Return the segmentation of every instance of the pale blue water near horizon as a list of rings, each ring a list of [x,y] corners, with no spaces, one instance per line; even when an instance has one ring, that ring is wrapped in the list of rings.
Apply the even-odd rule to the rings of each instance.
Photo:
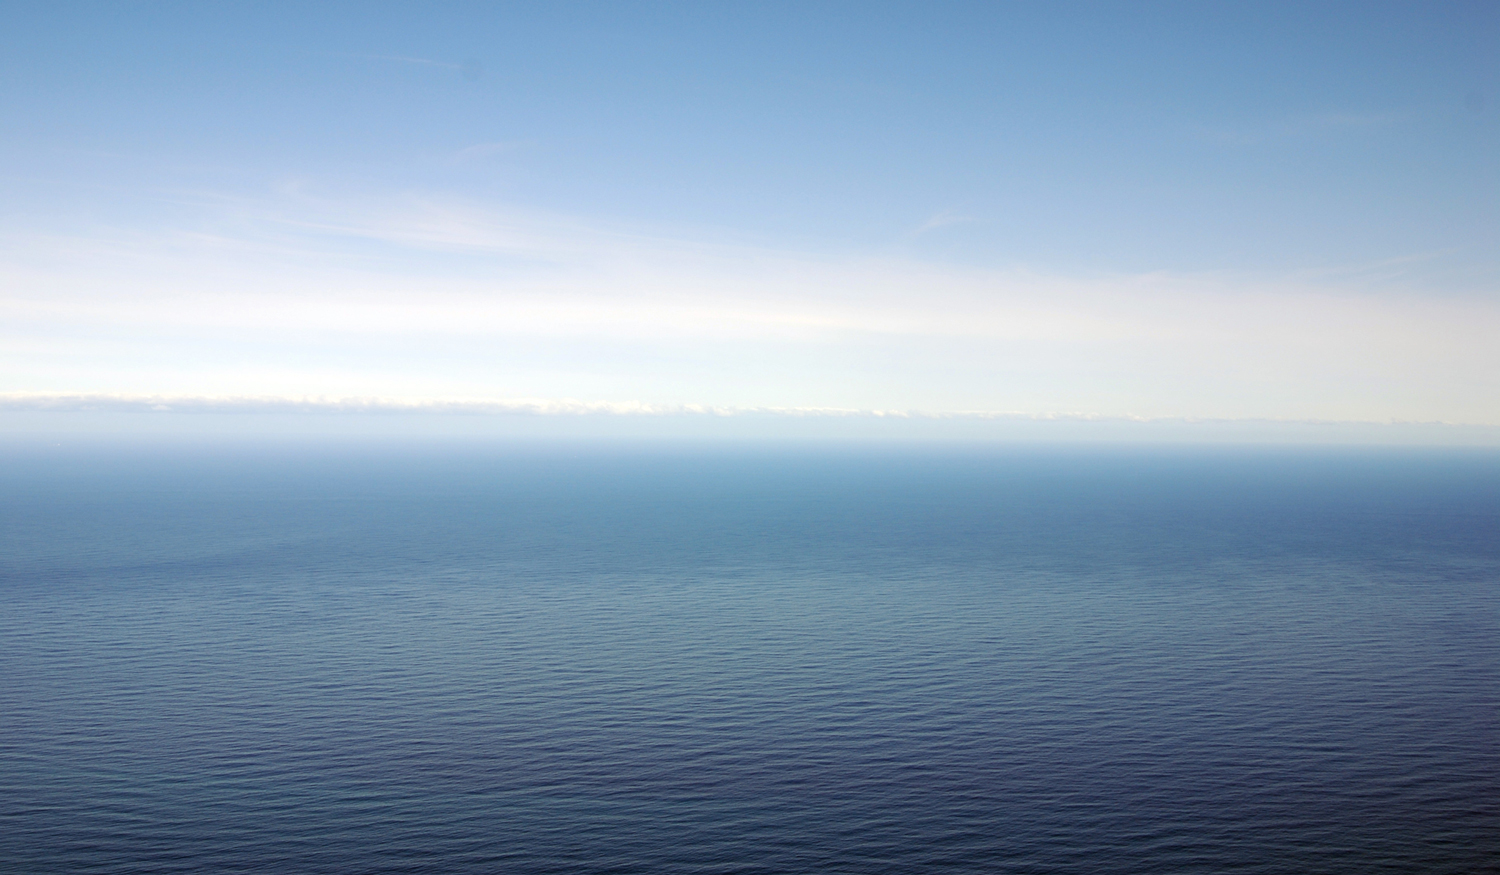
[[[0,455],[0,679],[0,863],[6,872],[1246,872],[1500,872],[1500,455],[1488,450],[563,447],[432,446],[11,449]]]

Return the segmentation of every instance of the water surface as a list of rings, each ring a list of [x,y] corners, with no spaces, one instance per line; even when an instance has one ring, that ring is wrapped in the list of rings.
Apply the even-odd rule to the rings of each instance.
[[[143,451],[10,449],[0,467],[0,864],[14,872],[1477,872],[1500,861],[1500,454],[1298,450],[537,449],[424,446]]]

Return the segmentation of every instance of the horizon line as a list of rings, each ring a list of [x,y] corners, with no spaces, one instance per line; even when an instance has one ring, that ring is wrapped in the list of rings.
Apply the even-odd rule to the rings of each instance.
[[[750,417],[1045,422],[1210,425],[1256,425],[1388,427],[1415,426],[1455,429],[1493,429],[1497,424],[1425,420],[1345,420],[1304,417],[1224,417],[1220,416],[1103,414],[1085,411],[953,410],[851,408],[826,406],[754,406],[671,403],[588,401],[571,398],[408,398],[384,396],[177,395],[161,393],[70,393],[0,392],[0,412],[83,412],[231,414],[393,414],[570,417]]]

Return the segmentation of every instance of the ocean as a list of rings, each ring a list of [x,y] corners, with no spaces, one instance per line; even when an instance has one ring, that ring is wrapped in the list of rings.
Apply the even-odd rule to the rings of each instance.
[[[20,873],[812,873],[1469,873],[1500,870],[1500,452],[1277,448],[492,445],[460,443],[5,448],[0,466],[0,869]]]

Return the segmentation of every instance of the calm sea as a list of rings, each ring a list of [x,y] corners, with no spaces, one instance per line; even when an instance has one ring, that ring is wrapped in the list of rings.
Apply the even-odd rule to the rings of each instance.
[[[0,462],[0,859],[5,872],[1306,873],[1500,872],[1500,454],[1456,451],[539,448],[425,447],[6,450]]]

